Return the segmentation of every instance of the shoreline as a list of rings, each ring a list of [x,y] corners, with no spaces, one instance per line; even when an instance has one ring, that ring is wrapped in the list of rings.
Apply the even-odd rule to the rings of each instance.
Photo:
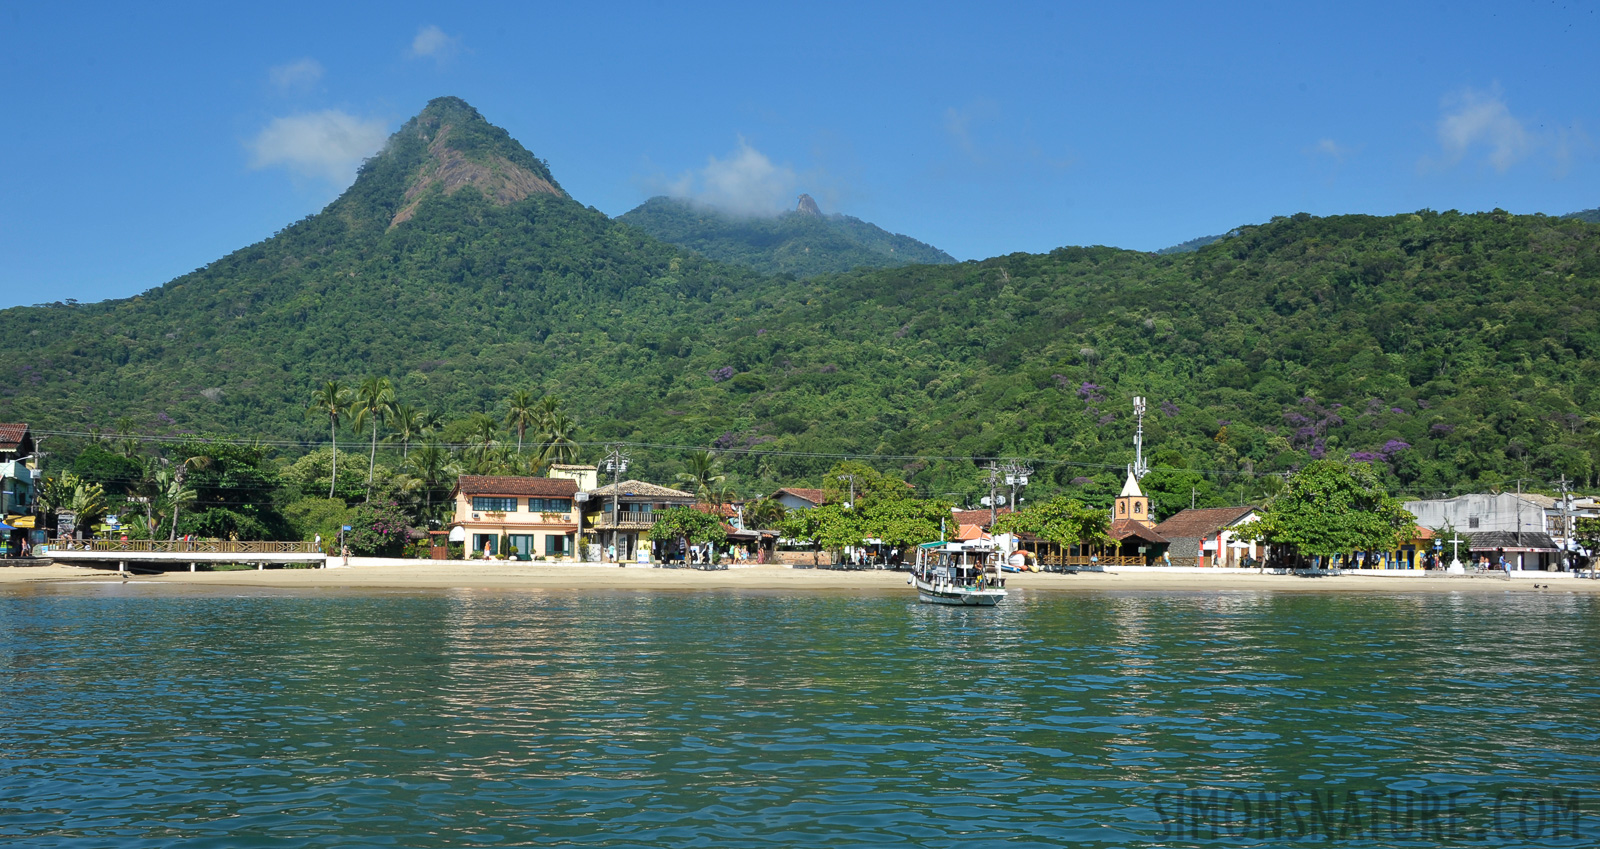
[[[151,586],[353,589],[626,590],[675,591],[742,590],[813,592],[868,592],[907,591],[907,573],[885,570],[843,571],[770,565],[738,567],[713,571],[629,566],[449,561],[372,561],[353,557],[351,566],[326,569],[280,569],[203,572],[174,571],[156,574],[130,574],[125,580]],[[1600,580],[1581,579],[1570,573],[1543,572],[1453,575],[1395,571],[1316,576],[1262,574],[1251,570],[1200,569],[1171,572],[1148,569],[1069,574],[1039,573],[1007,574],[1006,588],[1034,592],[1115,592],[1138,591],[1193,592],[1263,591],[1290,592],[1600,593]],[[112,568],[54,564],[0,568],[0,592],[40,585],[124,583],[125,578]]]

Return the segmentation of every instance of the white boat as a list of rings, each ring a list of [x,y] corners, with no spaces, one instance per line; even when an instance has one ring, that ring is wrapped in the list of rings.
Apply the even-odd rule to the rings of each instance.
[[[916,588],[920,602],[960,606],[994,606],[1007,595],[999,568],[987,541],[969,543],[953,542],[930,543],[920,547],[909,582]]]

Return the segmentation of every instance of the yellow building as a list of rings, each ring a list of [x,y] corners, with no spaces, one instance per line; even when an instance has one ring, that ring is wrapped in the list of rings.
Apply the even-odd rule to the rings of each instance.
[[[455,513],[451,529],[459,528],[469,557],[482,557],[485,553],[527,559],[537,556],[549,558],[571,558],[579,525],[574,500],[579,485],[571,478],[551,478],[461,475],[454,495]]]

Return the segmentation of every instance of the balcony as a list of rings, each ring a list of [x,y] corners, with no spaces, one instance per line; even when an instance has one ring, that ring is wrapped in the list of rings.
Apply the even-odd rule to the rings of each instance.
[[[636,511],[624,510],[618,512],[614,518],[612,513],[606,512],[599,515],[596,520],[594,528],[601,530],[645,531],[653,527],[656,513],[646,511]]]

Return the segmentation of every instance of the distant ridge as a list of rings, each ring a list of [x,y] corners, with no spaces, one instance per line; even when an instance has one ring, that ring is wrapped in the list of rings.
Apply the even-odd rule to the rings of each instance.
[[[1596,208],[1570,213],[1561,217],[1567,219],[1572,219],[1584,221],[1590,223],[1600,223],[1600,208]]]
[[[907,236],[895,234],[851,216],[824,214],[810,195],[801,194],[795,210],[772,217],[739,217],[693,201],[664,197],[653,198],[616,219],[656,238],[699,253],[708,258],[742,265],[769,274],[786,273],[800,278],[861,268],[889,268],[920,264],[949,264],[957,261],[945,252]]]
[[[1156,251],[1160,255],[1178,254],[1192,252],[1226,238],[1234,233],[1199,237]]]

